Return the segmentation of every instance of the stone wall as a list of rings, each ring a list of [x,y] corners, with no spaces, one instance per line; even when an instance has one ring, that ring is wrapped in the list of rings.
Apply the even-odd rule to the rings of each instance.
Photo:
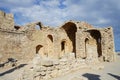
[[[15,57],[19,58],[22,58],[20,54],[22,54],[23,50],[22,48],[25,46],[23,46],[24,42],[24,35],[25,37],[24,33],[20,32],[16,32],[10,31],[0,30],[0,43],[1,41],[0,45],[0,49],[1,47],[0,52],[2,56],[2,59],[6,60],[5,59],[7,60],[7,58],[11,58],[12,57],[17,58]]]
[[[14,55],[18,55],[15,57],[19,59],[24,58],[24,60],[30,60],[35,56],[33,55],[38,54],[42,56],[43,57],[48,57],[52,59],[60,59],[67,55],[69,55],[69,53],[73,53],[75,58],[88,59],[93,59],[97,60],[102,57],[102,61],[113,61],[114,59],[114,41],[113,32],[112,28],[105,28],[97,29],[95,28],[91,25],[85,22],[71,21],[66,22],[61,26],[57,28],[48,27],[44,26],[41,22],[38,22],[30,23],[22,27],[18,26],[20,28],[16,29],[14,27],[13,15],[11,14],[5,14],[4,12],[0,11],[0,43],[1,41],[0,48],[1,46],[0,51],[3,56],[2,59],[7,55],[10,57],[13,57]],[[36,26],[37,25],[38,25],[40,29],[39,30],[35,28]],[[8,57],[4,58],[7,59]],[[92,56],[91,58],[89,57]]]
[[[3,29],[14,30],[14,23],[13,14],[7,14],[1,11],[0,12],[0,28]]]
[[[100,30],[101,32],[102,40],[101,45],[102,43],[102,52],[104,57],[106,61],[114,61],[115,59],[115,52],[114,48],[115,50],[114,44],[114,40],[113,31],[112,27],[107,27],[109,28],[104,28]]]

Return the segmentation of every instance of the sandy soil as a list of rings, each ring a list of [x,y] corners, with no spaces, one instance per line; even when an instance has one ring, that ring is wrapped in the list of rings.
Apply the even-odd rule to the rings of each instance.
[[[58,78],[50,79],[52,80],[80,80],[80,78],[79,77],[81,77],[85,78],[89,80],[120,80],[120,55],[116,56],[116,58],[117,58],[115,62],[108,63],[108,62],[103,63],[104,65],[104,69],[100,70],[82,69],[79,70],[66,75],[57,77]],[[20,74],[24,67],[23,67],[19,69],[12,68],[7,70],[5,69],[0,68],[0,80],[13,80],[20,75]],[[76,79],[78,78],[79,78],[79,79]]]

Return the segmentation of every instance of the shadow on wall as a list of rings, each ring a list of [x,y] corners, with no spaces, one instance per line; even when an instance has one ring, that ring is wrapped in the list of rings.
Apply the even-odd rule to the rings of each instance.
[[[0,73],[0,76],[5,76],[3,75],[8,74],[16,70],[17,69],[19,69],[25,66],[26,65],[28,64],[20,64],[20,65],[13,68],[2,73]]]
[[[109,73],[107,74],[113,77],[117,79],[115,80],[120,80],[120,76]]]
[[[100,77],[100,75],[93,74],[89,73],[86,73],[81,76],[83,76],[87,78],[89,79],[87,80],[101,80]]]

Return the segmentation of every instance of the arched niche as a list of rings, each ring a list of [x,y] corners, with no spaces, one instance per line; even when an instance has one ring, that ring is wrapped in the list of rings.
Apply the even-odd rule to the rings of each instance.
[[[43,48],[43,46],[41,45],[37,45],[36,48],[36,54],[40,54],[41,50],[40,52],[41,48]]]
[[[66,41],[62,41],[61,44],[61,52],[65,53],[66,49]]]
[[[84,58],[82,59],[86,59],[87,57],[88,50],[89,40],[87,37],[85,40],[85,49]]]
[[[53,41],[53,36],[49,34],[49,35],[46,36],[51,40],[52,43]]]

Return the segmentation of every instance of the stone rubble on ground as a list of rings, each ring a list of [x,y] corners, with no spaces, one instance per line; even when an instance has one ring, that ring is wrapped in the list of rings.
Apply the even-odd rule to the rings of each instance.
[[[93,67],[93,64],[88,66],[87,62],[85,60],[79,59],[75,60],[77,59],[71,59],[71,60],[64,57],[63,59],[58,60],[54,60],[44,57],[46,58],[40,57],[40,56],[36,54],[36,55],[33,60],[30,66],[26,67],[23,72],[23,75],[21,76],[21,80],[47,80],[63,75],[73,72],[79,69],[86,68],[96,69],[99,70],[104,68],[103,66],[99,65],[99,68],[97,65]],[[78,78],[73,78],[72,80],[76,79],[83,80],[88,80],[81,77]]]

